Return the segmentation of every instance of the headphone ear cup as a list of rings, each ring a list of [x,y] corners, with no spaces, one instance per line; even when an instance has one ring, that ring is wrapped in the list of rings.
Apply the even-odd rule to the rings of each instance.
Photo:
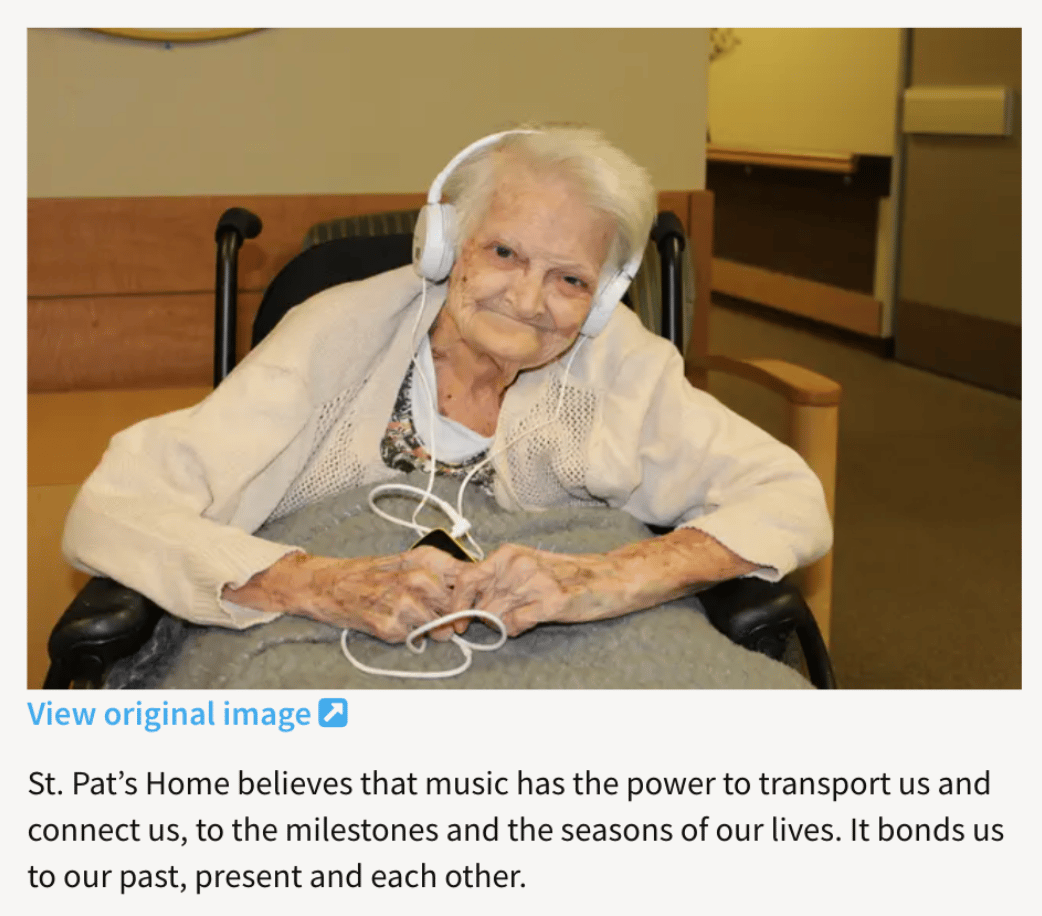
[[[625,271],[619,271],[609,280],[600,287],[594,297],[590,311],[580,333],[593,337],[602,331],[610,319],[631,281]]]
[[[455,250],[457,222],[455,208],[450,204],[439,204],[429,203],[420,210],[413,236],[413,260],[414,268],[419,275],[433,282],[439,282],[445,279],[451,271],[455,258]]]

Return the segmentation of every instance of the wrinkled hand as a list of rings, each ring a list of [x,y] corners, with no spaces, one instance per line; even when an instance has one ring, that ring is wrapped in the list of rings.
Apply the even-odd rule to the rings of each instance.
[[[453,601],[453,588],[459,574],[467,565],[443,552],[428,546],[396,555],[345,559],[313,556],[299,553],[287,555],[238,590],[225,592],[225,597],[248,606],[304,616],[339,627],[354,629],[391,643],[403,642],[413,630],[449,612]],[[448,624],[431,632],[432,639],[447,640],[452,636],[453,624]],[[458,621],[459,632],[465,629],[466,621]]]
[[[574,622],[597,619],[618,613],[622,603],[621,585],[606,555],[587,554],[579,555],[558,554],[509,543],[499,548],[480,563],[465,567],[456,577],[451,610],[481,609],[500,617],[509,636],[517,636],[541,622]]]

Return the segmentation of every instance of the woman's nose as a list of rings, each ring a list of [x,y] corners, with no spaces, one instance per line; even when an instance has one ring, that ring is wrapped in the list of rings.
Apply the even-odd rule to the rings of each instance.
[[[513,292],[514,308],[519,317],[526,318],[533,318],[542,313],[544,307],[543,300],[543,286],[541,278],[533,271],[529,270],[523,272],[515,283]]]

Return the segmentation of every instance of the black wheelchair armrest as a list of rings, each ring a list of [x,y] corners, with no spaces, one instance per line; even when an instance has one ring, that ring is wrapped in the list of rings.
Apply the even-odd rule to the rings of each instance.
[[[813,615],[797,588],[785,580],[774,583],[755,578],[742,578],[723,582],[697,594],[712,625],[733,642],[745,648],[781,660],[787,642],[793,633],[797,636],[811,682],[820,689],[835,689],[836,681],[827,650]]]
[[[105,674],[114,662],[136,651],[150,636],[164,611],[148,598],[110,579],[93,577],[79,593],[52,631],[48,644],[51,665],[44,683],[44,689],[65,689],[74,681],[87,681],[99,687]]]

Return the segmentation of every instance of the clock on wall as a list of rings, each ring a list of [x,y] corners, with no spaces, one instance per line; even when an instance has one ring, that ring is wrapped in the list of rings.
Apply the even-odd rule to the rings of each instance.
[[[170,44],[217,41],[240,37],[261,30],[254,28],[215,28],[181,29],[117,28],[94,28],[87,30],[119,38],[166,43]]]

